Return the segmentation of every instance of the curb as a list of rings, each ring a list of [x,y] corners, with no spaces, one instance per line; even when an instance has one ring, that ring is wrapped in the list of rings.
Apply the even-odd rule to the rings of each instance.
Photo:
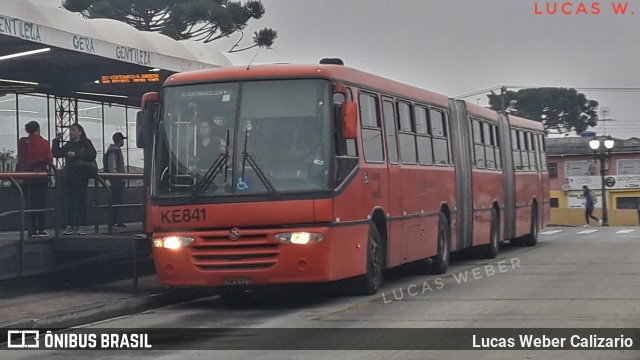
[[[17,329],[48,328],[66,328],[78,326],[115,317],[133,314],[160,307],[211,296],[213,295],[208,289],[196,288],[173,288],[163,292],[143,295],[133,295],[129,298],[120,299],[116,301],[103,301],[39,315],[35,317],[16,319],[0,323],[0,329],[6,328]]]

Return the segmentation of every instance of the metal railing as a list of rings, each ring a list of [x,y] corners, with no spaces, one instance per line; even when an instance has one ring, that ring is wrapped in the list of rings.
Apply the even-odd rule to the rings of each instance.
[[[25,247],[24,243],[25,239],[24,233],[26,230],[25,214],[51,212],[58,212],[54,202],[54,208],[32,209],[26,209],[25,193],[19,180],[47,180],[51,176],[57,179],[57,170],[52,166],[47,164],[47,168],[49,172],[24,172],[0,173],[0,180],[9,180],[12,185],[19,193],[19,206],[18,210],[11,210],[0,213],[0,218],[19,214],[19,219],[20,227],[17,254],[18,276],[22,276],[24,272],[24,257]],[[59,236],[59,229],[56,225],[55,230],[55,235]],[[55,191],[56,199],[59,191],[56,186]]]
[[[94,188],[95,192],[93,209],[94,211],[94,232],[99,233],[99,210],[106,208],[108,213],[107,233],[111,234],[113,221],[112,216],[112,210],[114,207],[118,208],[137,207],[143,207],[145,203],[132,203],[113,205],[111,199],[111,187],[107,181],[112,180],[143,180],[143,174],[121,173],[98,173],[94,180],[95,180]],[[107,190],[107,204],[101,205],[99,201],[99,185],[101,185]]]
[[[57,203],[60,198],[61,184],[58,171],[52,165],[47,165],[49,172],[0,172],[0,181],[7,179],[19,194],[18,209],[0,213],[0,218],[18,215],[20,228],[16,254],[17,260],[17,276],[22,277],[25,272],[25,248],[26,214],[56,212],[54,228],[56,238],[60,236],[63,213],[63,207]],[[130,203],[114,205],[111,200],[111,188],[107,180],[143,180],[143,174],[121,173],[98,173],[94,180],[95,189],[93,210],[95,227],[95,233],[99,233],[100,219],[100,211],[105,208],[108,212],[107,221],[107,233],[112,233],[112,210],[115,206],[119,208],[134,207],[143,207],[145,203]],[[51,207],[39,209],[27,209],[23,180],[45,180],[52,176],[55,182],[54,191],[55,200]],[[137,292],[138,284],[138,273],[137,269],[138,255],[138,245],[139,239],[134,237],[132,243],[133,267],[132,271],[134,288]],[[107,197],[106,204],[101,204],[99,191],[100,185],[105,188]]]

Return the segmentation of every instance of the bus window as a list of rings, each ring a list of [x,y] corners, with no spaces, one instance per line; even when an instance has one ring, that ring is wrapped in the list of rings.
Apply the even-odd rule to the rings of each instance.
[[[483,143],[483,125],[478,119],[472,119],[473,135],[474,149],[475,159],[475,163],[476,167],[482,169],[486,168],[485,153],[485,149]]]
[[[540,134],[539,135],[539,144],[538,149],[540,153],[541,159],[542,170],[545,171],[547,170],[546,156],[545,139],[544,135]]]
[[[447,136],[445,116],[444,112],[430,108],[430,117],[431,133],[433,137],[433,146],[435,163],[439,165],[444,165],[449,164],[448,141]]]
[[[411,110],[411,104],[404,102],[398,102],[397,105],[400,151],[402,162],[408,164],[417,164],[416,143],[416,137],[412,127]]]
[[[417,138],[418,160],[421,165],[433,165],[433,158],[432,139],[429,132],[428,116],[427,109],[420,106],[415,106],[415,127]]]
[[[362,141],[365,161],[370,162],[383,162],[384,160],[382,140],[382,132],[380,126],[380,118],[378,110],[378,101],[377,96],[360,92],[359,97],[359,108],[362,133]]]
[[[392,103],[388,101],[383,101],[383,107],[385,128],[387,144],[387,152],[388,158],[390,163],[398,163],[398,155],[397,144],[396,131],[394,111],[394,107]]]
[[[502,169],[501,164],[501,147],[499,133],[498,128],[497,126],[493,126],[494,139],[495,149],[495,153],[496,169],[500,170]]]
[[[496,169],[495,160],[495,155],[493,147],[494,146],[493,141],[492,131],[493,125],[489,123],[484,123],[483,130],[484,134],[483,138],[485,147],[485,151],[486,163],[487,169]]]
[[[538,171],[540,168],[538,164],[538,160],[536,156],[536,152],[535,150],[536,148],[534,138],[535,140],[535,135],[529,132],[528,134],[527,132],[527,140],[529,145],[528,154],[530,166],[531,170]]]
[[[528,145],[526,141],[526,132],[522,131],[518,131],[519,143],[519,151],[521,156],[522,162],[522,170],[524,171],[528,171],[530,170],[530,166],[529,161],[527,150],[528,149]]]
[[[511,137],[513,153],[514,163],[514,167],[515,171],[521,171],[522,169],[522,162],[520,148],[520,140],[518,136],[518,131],[512,129],[511,133]]]

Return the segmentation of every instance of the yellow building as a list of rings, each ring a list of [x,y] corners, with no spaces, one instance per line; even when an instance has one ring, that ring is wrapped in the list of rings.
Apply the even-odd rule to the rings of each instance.
[[[600,170],[601,165],[588,143],[594,136],[582,137],[546,138],[547,147],[551,205],[551,224],[562,225],[585,225],[585,211],[582,188],[585,184],[597,195],[598,200],[595,207],[594,214],[597,218],[602,218],[602,184]],[[640,139],[636,138],[628,139],[614,139],[614,146],[604,161],[604,178],[609,226],[631,226],[638,225],[640,220],[638,209],[640,198]]]

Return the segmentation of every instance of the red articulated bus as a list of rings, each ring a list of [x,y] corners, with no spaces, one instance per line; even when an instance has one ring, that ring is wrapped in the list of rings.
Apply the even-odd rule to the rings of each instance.
[[[240,288],[258,285],[331,282],[345,279],[354,294],[375,294],[381,283],[384,269],[410,264],[419,272],[446,273],[451,252],[475,248],[487,258],[496,258],[502,240],[529,247],[536,244],[539,229],[549,220],[549,193],[542,123],[500,113],[338,64],[300,65],[281,64],[220,68],[176,74],[168,78],[160,93],[145,94],[139,124],[138,147],[145,147],[145,170],[149,193],[146,226],[153,239],[153,256],[159,281],[164,285]]]

